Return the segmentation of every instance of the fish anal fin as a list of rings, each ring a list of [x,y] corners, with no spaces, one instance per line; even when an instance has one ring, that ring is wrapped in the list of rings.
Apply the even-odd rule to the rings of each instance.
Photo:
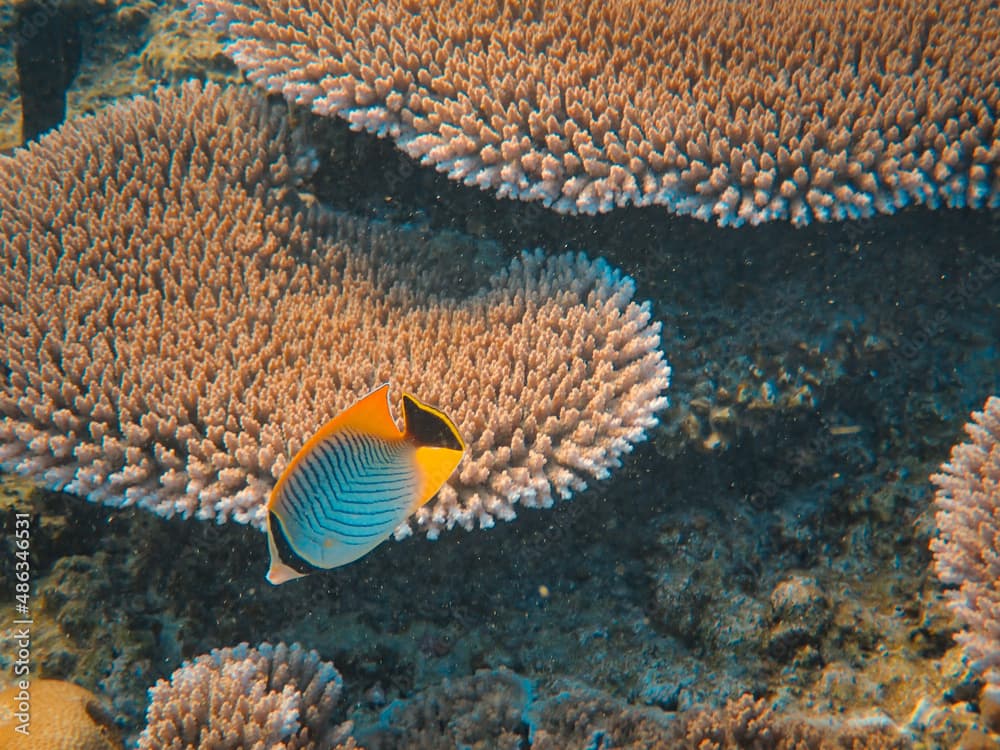
[[[460,462],[463,456],[463,451],[439,447],[417,447],[415,461],[419,468],[420,484],[416,499],[410,508],[410,513],[415,511],[429,501],[449,478]]]
[[[405,426],[404,437],[416,447],[414,460],[418,470],[420,480],[417,495],[410,509],[411,513],[428,502],[453,473],[464,455],[465,445],[455,425],[449,417],[439,410],[421,402],[408,393],[403,393],[402,404]]]

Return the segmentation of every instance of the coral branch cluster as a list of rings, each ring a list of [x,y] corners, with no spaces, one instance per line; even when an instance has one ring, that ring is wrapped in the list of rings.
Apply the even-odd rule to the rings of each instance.
[[[989,0],[957,2],[838,0],[751,1],[563,0],[542,3],[415,0],[189,0],[204,16],[230,37],[227,53],[256,83],[325,115],[339,115],[355,127],[393,138],[403,151],[466,183],[524,200],[537,200],[562,213],[595,213],[626,205],[663,205],[674,211],[731,226],[787,218],[798,224],[892,213],[909,204],[981,208],[1000,205],[1000,86],[1000,10]]]
[[[139,739],[139,750],[315,750],[331,747],[335,739],[343,733],[341,728],[331,726],[331,718],[342,688],[341,676],[331,664],[321,661],[315,651],[307,651],[297,644],[273,646],[265,643],[254,649],[244,643],[234,648],[217,649],[186,664],[172,674],[169,680],[161,680],[149,690],[151,700],[147,713],[147,726]]]
[[[391,383],[393,404],[406,389],[452,416],[470,447],[465,460],[435,500],[410,522],[432,535],[455,525],[471,528],[514,517],[516,505],[548,506],[608,474],[656,422],[670,374],[648,303],[636,303],[632,280],[603,262],[572,254],[548,258],[529,251],[473,295],[457,298],[415,262],[410,238],[300,206],[296,189],[314,161],[283,111],[245,90],[188,84],[66,125],[29,149],[0,159],[0,362],[0,467],[105,503],[143,506],[157,513],[263,525],[264,502],[288,460],[323,423],[384,381]]]
[[[972,441],[954,446],[950,459],[932,479],[938,488],[936,498],[938,535],[931,543],[937,573],[942,582],[956,587],[947,592],[949,604],[966,628],[955,637],[964,648],[973,668],[984,676],[995,689],[1000,689],[1000,397],[990,397],[981,412],[974,412],[966,430]]]

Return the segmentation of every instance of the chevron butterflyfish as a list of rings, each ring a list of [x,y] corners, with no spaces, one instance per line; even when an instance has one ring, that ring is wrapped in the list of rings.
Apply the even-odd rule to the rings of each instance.
[[[305,443],[282,473],[268,500],[267,530],[271,563],[266,579],[275,585],[319,571],[332,569],[357,560],[388,538],[401,522],[435,495],[459,464],[466,447],[453,422],[445,414],[405,393],[402,398],[404,429],[400,432],[389,411],[388,386],[384,384],[326,423]]]

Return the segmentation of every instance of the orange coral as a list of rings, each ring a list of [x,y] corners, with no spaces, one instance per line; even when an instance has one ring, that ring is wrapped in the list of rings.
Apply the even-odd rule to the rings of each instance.
[[[435,296],[431,277],[398,260],[413,250],[396,234],[292,209],[294,180],[310,159],[279,113],[244,91],[191,84],[66,126],[15,157],[0,160],[0,309],[0,467],[36,477],[47,485],[115,504],[138,504],[160,513],[262,524],[264,500],[289,458],[320,425],[378,384],[391,381],[395,404],[404,388],[452,416],[470,449],[450,483],[415,518],[428,532],[513,517],[515,503],[544,506],[583,487],[588,477],[605,477],[655,422],[669,374],[648,305],[634,303],[632,281],[602,262],[571,255],[548,259],[529,253],[492,280],[492,286],[462,301]]]
[[[12,750],[19,748],[34,750],[117,750],[123,747],[110,716],[94,695],[84,688],[69,682],[42,679],[30,681],[28,705],[30,719],[27,736],[16,729],[22,722],[17,718],[20,687],[13,685],[0,693],[0,747]]]
[[[339,114],[355,127],[394,138],[401,149],[464,182],[524,200],[540,200],[558,211],[594,213],[629,204],[656,204],[726,225],[788,218],[797,223],[890,213],[908,204],[986,207],[1000,205],[1000,138],[996,118],[1000,105],[1000,8],[988,0],[943,3],[854,0],[748,1],[565,0],[561,2],[441,2],[437,0],[188,0],[232,39],[227,51],[252,80],[322,114]]]

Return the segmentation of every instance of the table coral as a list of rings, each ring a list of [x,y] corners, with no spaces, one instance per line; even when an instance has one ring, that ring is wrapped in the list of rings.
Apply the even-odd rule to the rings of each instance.
[[[543,508],[584,488],[589,478],[604,479],[656,422],[670,375],[649,305],[633,301],[634,281],[602,261],[571,254],[550,258],[527,252],[466,299],[454,299],[436,286],[435,274],[397,260],[411,250],[392,232],[296,207],[296,187],[310,168],[310,152],[277,109],[240,90],[190,84],[152,99],[138,99],[57,131],[33,148],[0,160],[1,256],[11,271],[0,280],[0,312],[5,362],[0,398],[0,466],[39,478],[46,485],[114,504],[138,504],[159,513],[262,524],[264,500],[290,457],[322,423],[380,383],[391,382],[393,404],[404,389],[449,413],[467,439],[469,454],[435,501],[418,511],[413,524],[432,535],[456,525],[468,528],[514,517],[516,504]]]
[[[997,126],[1000,11],[991,2],[908,3],[799,0],[778,5],[760,0],[735,4],[718,0],[665,4],[647,0],[523,3],[402,0],[190,0],[200,13],[231,38],[226,51],[254,82],[325,115],[339,115],[355,127],[393,138],[402,150],[456,179],[513,198],[539,201],[562,213],[595,213],[626,205],[665,205],[674,211],[731,226],[787,218],[798,224],[892,213],[909,204],[981,208],[1000,205],[997,171],[1000,149]]]

